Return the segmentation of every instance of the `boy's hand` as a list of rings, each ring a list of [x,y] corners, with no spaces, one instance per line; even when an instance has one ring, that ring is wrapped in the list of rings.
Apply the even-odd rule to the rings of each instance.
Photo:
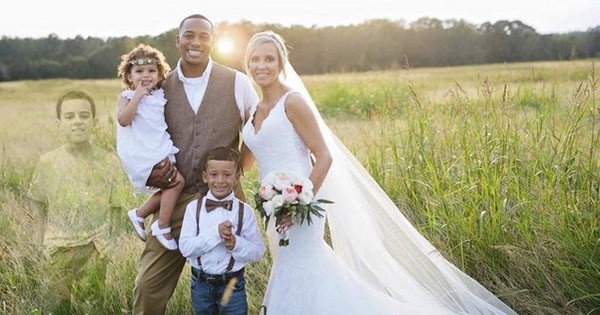
[[[233,250],[235,246],[236,242],[236,238],[232,235],[230,239],[229,239],[224,242],[225,246],[228,250]]]
[[[234,235],[233,234],[232,230],[233,226],[231,222],[229,221],[225,221],[221,223],[220,223],[218,227],[219,235],[224,242],[225,246],[228,250],[232,250],[235,246],[236,240]]]

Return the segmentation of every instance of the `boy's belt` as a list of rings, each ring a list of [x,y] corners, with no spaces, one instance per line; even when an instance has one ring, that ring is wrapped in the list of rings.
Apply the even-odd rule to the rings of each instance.
[[[240,276],[244,274],[245,268],[241,268],[240,270],[233,272],[228,272],[220,274],[209,274],[195,267],[191,267],[191,272],[192,276],[199,280],[211,285],[223,285],[227,284],[230,279],[236,277]]]

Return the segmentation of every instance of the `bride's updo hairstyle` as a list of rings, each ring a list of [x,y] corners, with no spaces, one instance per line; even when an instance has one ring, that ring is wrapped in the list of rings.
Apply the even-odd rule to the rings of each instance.
[[[250,73],[249,68],[250,56],[257,47],[265,43],[269,42],[274,44],[277,49],[280,63],[280,74],[282,74],[285,79],[286,74],[285,71],[285,64],[287,63],[288,53],[284,39],[278,34],[272,31],[265,31],[254,34],[248,42],[245,54],[245,60],[244,65],[246,69],[246,73]]]

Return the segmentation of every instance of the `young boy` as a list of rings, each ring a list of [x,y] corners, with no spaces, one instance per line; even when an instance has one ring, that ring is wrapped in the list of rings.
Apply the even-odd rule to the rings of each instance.
[[[49,265],[43,269],[45,283],[42,287],[44,298],[43,308],[45,313],[65,314],[83,312],[76,307],[88,304],[98,308],[104,304],[101,300],[110,252],[108,245],[115,242],[110,235],[112,216],[123,211],[128,189],[125,174],[120,171],[118,157],[93,144],[90,140],[96,120],[96,107],[92,96],[83,90],[68,90],[60,96],[56,105],[56,121],[63,144],[58,148],[43,154],[38,162],[30,184],[28,195],[37,207],[41,215],[39,219],[43,226],[43,236],[42,245]]]
[[[251,207],[235,198],[233,190],[240,177],[240,155],[238,151],[228,147],[218,147],[208,154],[205,165],[205,170],[202,174],[203,180],[209,187],[207,195],[200,199],[190,202],[187,206],[179,240],[179,250],[192,266],[191,293],[193,307],[196,314],[247,314],[248,309],[245,290],[244,267],[247,263],[258,261],[266,250]],[[229,290],[233,291],[229,299]]]

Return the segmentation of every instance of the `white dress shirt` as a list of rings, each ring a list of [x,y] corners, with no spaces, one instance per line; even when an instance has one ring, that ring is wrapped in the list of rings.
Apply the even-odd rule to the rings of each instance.
[[[195,113],[197,113],[205,93],[207,87],[213,64],[212,58],[210,59],[204,72],[200,77],[194,78],[188,78],[184,76],[180,66],[181,60],[179,60],[176,69],[179,78],[182,82],[189,102]],[[240,116],[242,121],[246,121],[245,113],[249,111],[258,104],[259,100],[255,90],[247,76],[241,72],[236,70],[234,94],[237,105],[240,111]]]
[[[254,213],[250,206],[244,203],[241,210],[239,200],[235,198],[233,192],[222,200],[233,200],[232,210],[227,210],[221,207],[215,209],[209,213],[206,210],[205,203],[206,197],[218,201],[209,190],[205,197],[200,200],[194,200],[187,205],[179,240],[179,248],[181,252],[191,265],[202,270],[206,273],[213,274],[221,274],[225,272],[231,257],[236,259],[231,272],[239,270],[250,262],[258,261],[264,253],[266,248],[259,231]],[[233,225],[232,231],[236,239],[235,248],[228,250],[219,235],[218,229],[219,223],[229,220]],[[241,235],[237,236],[238,222],[238,211],[244,211]],[[200,211],[199,232],[198,234],[198,220],[196,215],[198,202],[202,202],[202,207]],[[198,263],[197,257],[201,257],[201,267]]]

